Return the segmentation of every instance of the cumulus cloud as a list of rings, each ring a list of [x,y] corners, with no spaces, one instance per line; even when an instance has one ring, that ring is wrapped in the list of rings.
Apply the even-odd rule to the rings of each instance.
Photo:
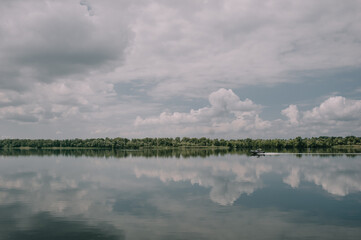
[[[262,106],[256,104],[248,98],[243,101],[230,89],[226,89],[222,88],[210,94],[208,99],[211,107],[206,107],[195,110],[192,109],[189,113],[183,113],[177,112],[171,113],[163,112],[157,117],[141,118],[139,115],[134,122],[135,126],[154,125],[182,125],[186,127],[196,124],[199,127],[203,126],[205,131],[213,131],[226,132],[231,130],[249,129],[253,128],[260,129],[269,127],[269,123],[259,118],[258,114],[261,110]]]
[[[304,112],[303,120],[307,122],[321,122],[338,121],[347,122],[352,121],[356,121],[360,120],[361,114],[361,100],[349,100],[341,96],[337,96],[335,97],[331,97],[325,101],[318,107],[316,107],[309,111]]]
[[[282,111],[281,113],[287,117],[288,117],[289,121],[292,125],[294,125],[298,124],[299,114],[299,113],[298,109],[296,105],[290,105],[289,107],[283,110]]]
[[[134,123],[136,127],[141,128],[145,126],[151,126],[155,128],[164,128],[164,126],[172,126],[171,131],[167,133],[171,135],[177,134],[184,135],[191,132],[200,135],[204,134],[208,135],[216,133],[226,136],[241,136],[244,132],[249,136],[264,137],[287,136],[291,132],[294,136],[301,135],[316,135],[325,133],[347,135],[359,131],[361,126],[361,100],[351,100],[340,96],[332,97],[327,99],[319,105],[310,110],[300,111],[296,105],[291,105],[281,111],[281,114],[287,117],[287,120],[278,119],[271,121],[263,119],[259,116],[262,112],[262,106],[255,103],[249,99],[242,101],[231,89],[227,90],[222,88],[217,91],[210,94],[209,99],[210,107],[206,107],[195,110],[192,110],[188,113],[173,112],[175,113],[163,112],[158,116],[154,117],[142,118],[138,116]]]
[[[360,131],[361,127],[361,100],[357,100],[347,99],[341,96],[334,96],[327,99],[318,106],[315,107],[310,110],[303,111],[299,111],[296,105],[291,105],[282,111],[282,114],[288,117],[288,122],[293,129],[316,134],[320,134],[324,133],[329,134],[336,134],[347,135],[354,134]]]
[[[231,114],[239,116],[244,112],[255,112],[260,109],[260,106],[254,104],[251,100],[247,99],[245,101],[241,101],[237,95],[230,89],[227,90],[222,88],[217,91],[210,94],[208,99],[212,107],[206,107],[195,110],[192,109],[189,113],[182,113],[176,112],[172,114],[164,112],[159,115],[161,116],[145,119],[138,117],[135,122],[135,125],[158,124],[169,124],[188,123],[192,123],[208,121],[212,119],[216,119],[224,117],[228,117],[230,113]]]

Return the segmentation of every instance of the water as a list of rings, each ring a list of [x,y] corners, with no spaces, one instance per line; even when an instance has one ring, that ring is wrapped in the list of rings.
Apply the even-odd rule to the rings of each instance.
[[[93,151],[87,152],[75,151],[29,151],[0,152],[0,240],[22,239],[207,239],[361,239],[361,155],[356,153],[343,154],[315,153],[274,153],[259,157],[254,157],[239,153],[216,152],[199,150],[198,152],[125,152]]]

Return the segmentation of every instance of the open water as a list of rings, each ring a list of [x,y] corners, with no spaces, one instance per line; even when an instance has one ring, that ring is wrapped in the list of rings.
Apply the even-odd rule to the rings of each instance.
[[[98,151],[93,152],[71,151],[34,151],[0,152],[0,239],[5,240],[46,239],[88,239],[275,239],[361,239],[361,155],[357,153],[320,153],[274,153],[259,157],[251,156],[243,153],[207,152],[201,150],[194,153],[119,152],[115,153]]]

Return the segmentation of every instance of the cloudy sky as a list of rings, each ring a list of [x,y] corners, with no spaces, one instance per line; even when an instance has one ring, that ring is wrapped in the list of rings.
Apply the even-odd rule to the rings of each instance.
[[[2,0],[0,10],[0,138],[41,138],[146,137],[172,137],[179,136],[221,138],[285,138],[299,136],[307,137],[325,135],[361,135],[361,0],[292,1],[284,0],[125,0],[115,1],[70,0],[58,1],[32,0],[24,1]]]

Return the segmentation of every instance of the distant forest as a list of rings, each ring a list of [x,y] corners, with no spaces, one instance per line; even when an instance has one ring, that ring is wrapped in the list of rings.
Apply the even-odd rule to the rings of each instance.
[[[291,139],[252,139],[248,138],[244,139],[228,140],[223,139],[195,138],[181,137],[171,138],[145,138],[139,139],[115,138],[72,139],[59,140],[43,139],[0,139],[0,149],[19,148],[47,149],[52,148],[78,148],[101,149],[124,149],[135,150],[140,149],[185,148],[195,147],[214,148],[241,149],[253,149],[257,148],[272,149],[290,149],[295,148],[299,149],[312,148],[327,148],[339,146],[354,146],[361,147],[361,137],[350,136],[344,137],[332,137],[323,136],[319,137],[306,138],[298,137]]]

